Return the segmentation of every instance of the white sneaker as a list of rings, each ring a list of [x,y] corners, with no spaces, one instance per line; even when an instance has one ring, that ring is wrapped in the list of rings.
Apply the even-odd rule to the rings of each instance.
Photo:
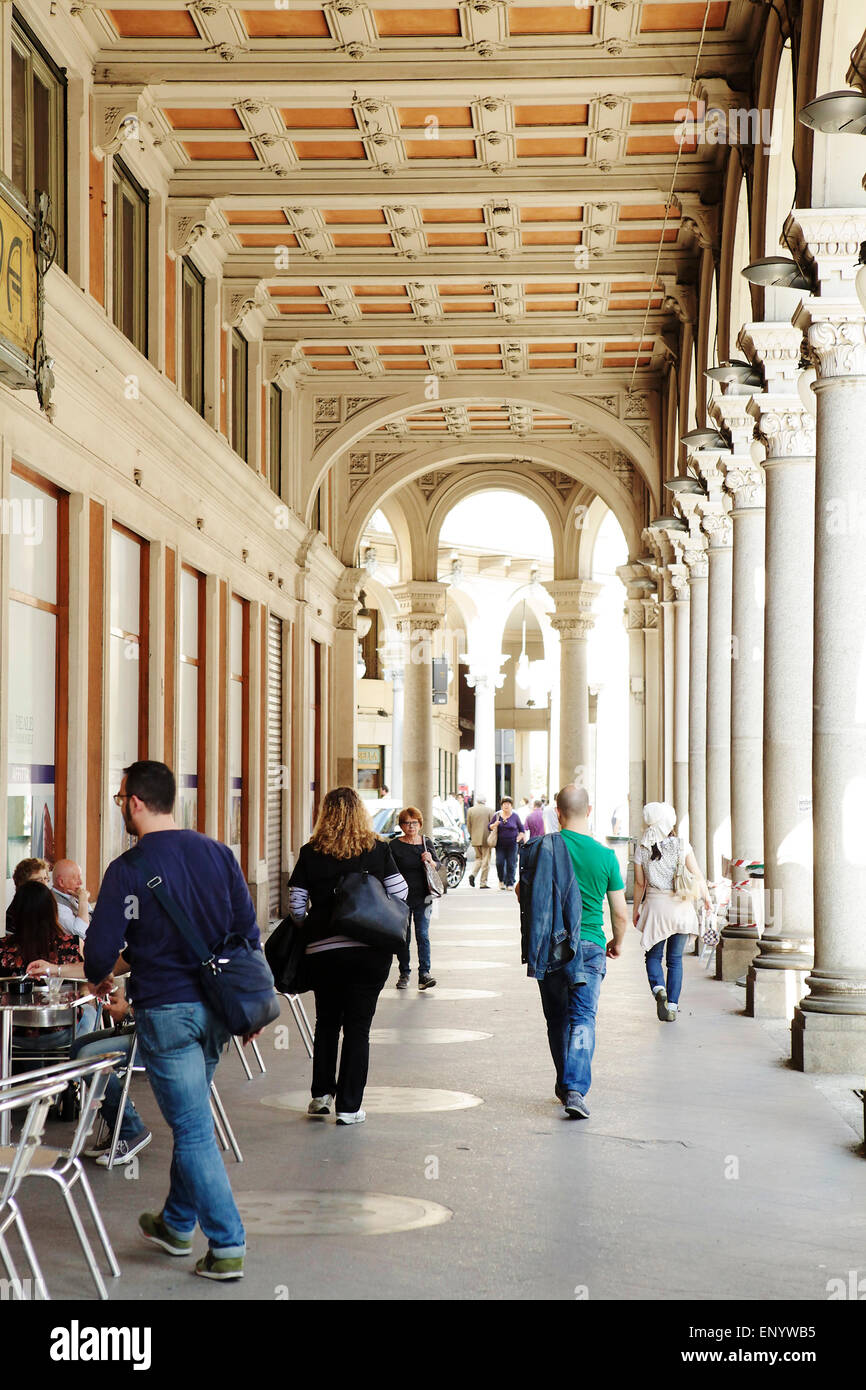
[[[346,1125],[362,1123],[366,1120],[366,1112],[360,1108],[357,1112],[351,1113],[337,1112],[336,1117],[336,1123],[339,1125]]]
[[[131,1141],[119,1140],[114,1161],[115,1166],[121,1166],[131,1162],[136,1156],[140,1152],[152,1142],[152,1136],[150,1132],[146,1133]],[[88,1156],[94,1157],[100,1166],[108,1167],[111,1144],[110,1138],[98,1152],[92,1150]]]
[[[307,1115],[311,1117],[321,1117],[330,1115],[330,1106],[334,1099],[334,1095],[325,1095],[318,1097],[313,1097],[310,1102],[307,1109]]]

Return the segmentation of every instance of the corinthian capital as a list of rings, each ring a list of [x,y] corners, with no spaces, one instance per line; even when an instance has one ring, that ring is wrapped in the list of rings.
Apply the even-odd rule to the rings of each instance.
[[[707,537],[709,550],[731,547],[732,541],[732,524],[730,516],[719,501],[710,502],[701,510],[702,522],[702,528]]]
[[[807,332],[809,352],[820,379],[825,380],[839,377],[866,376],[866,315],[858,302],[844,304],[814,299],[809,306],[810,321]]]
[[[705,537],[695,538],[690,537],[683,551],[683,562],[688,567],[689,575],[689,581],[706,578],[708,574],[708,566],[707,543]]]
[[[726,475],[726,487],[733,497],[735,510],[745,509],[763,508],[765,504],[765,478],[763,467],[750,459],[741,457],[735,460]]]
[[[815,456],[815,418],[800,401],[798,397],[763,393],[752,398],[749,403],[749,411],[756,422],[755,428],[756,436],[764,445],[767,451],[766,465],[778,459]]]
[[[551,625],[562,637],[583,638],[591,631],[594,621],[592,606],[600,590],[600,585],[591,581],[574,579],[548,582],[544,586],[555,602],[555,613],[551,618]]]

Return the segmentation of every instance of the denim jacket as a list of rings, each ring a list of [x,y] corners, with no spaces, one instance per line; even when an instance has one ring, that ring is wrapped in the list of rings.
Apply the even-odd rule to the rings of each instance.
[[[564,968],[570,984],[584,984],[585,976],[581,968],[580,935],[582,900],[568,849],[558,831],[532,839],[520,848],[521,961],[526,964],[529,978],[542,979],[549,972]]]

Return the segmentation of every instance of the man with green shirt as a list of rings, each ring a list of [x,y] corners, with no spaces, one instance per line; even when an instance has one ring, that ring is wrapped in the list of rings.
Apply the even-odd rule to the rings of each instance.
[[[586,788],[570,783],[555,796],[561,835],[569,852],[582,900],[580,965],[586,978],[586,984],[569,984],[566,970],[549,971],[539,983],[551,1051],[557,1070],[556,1094],[570,1118],[586,1118],[590,1114],[585,1098],[591,1083],[591,1066],[595,1043],[595,1023],[602,980],[606,972],[606,957],[619,957],[629,923],[623,883],[615,853],[592,838],[588,820],[591,809]],[[606,942],[603,920],[603,903],[607,896],[613,928],[613,940]]]

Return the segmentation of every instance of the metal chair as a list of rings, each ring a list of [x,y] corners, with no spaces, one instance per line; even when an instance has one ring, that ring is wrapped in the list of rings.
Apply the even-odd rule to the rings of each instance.
[[[85,1172],[80,1160],[80,1155],[92,1130],[98,1109],[103,1097],[109,1074],[122,1056],[117,1051],[92,1062],[59,1064],[15,1079],[18,1085],[24,1082],[36,1085],[45,1080],[83,1083],[83,1093],[79,1117],[69,1149],[40,1148],[28,1166],[27,1177],[47,1177],[59,1185],[100,1298],[107,1301],[108,1294],[73,1195],[75,1186],[80,1184],[112,1276],[120,1277],[120,1269]],[[15,1160],[15,1149],[10,1146],[0,1149],[0,1173],[9,1172]],[[9,1087],[12,1079],[0,1083],[0,1087]]]
[[[288,1001],[291,1011],[309,1058],[312,1059],[314,1037],[312,1027],[300,996],[290,994],[280,991],[283,997]]]
[[[16,1144],[11,1145],[12,1155],[0,1189],[0,1257],[11,1287],[13,1297],[25,1300],[24,1285],[20,1279],[6,1240],[6,1232],[15,1227],[30,1269],[35,1298],[49,1299],[43,1275],[16,1199],[16,1193],[39,1151],[48,1110],[65,1088],[65,1081],[54,1081],[35,1085],[11,1086],[0,1099],[0,1114],[27,1107],[27,1112]]]
[[[235,1036],[232,1039],[235,1049],[240,1059],[248,1080],[252,1080],[252,1072],[246,1058],[242,1041],[239,1037]],[[249,1045],[255,1057],[260,1070],[261,1074],[266,1074],[266,1068],[257,1042],[254,1038]]]
[[[243,1157],[214,1081],[210,1083],[210,1104],[217,1140],[225,1151],[230,1147],[237,1162],[244,1162]]]

